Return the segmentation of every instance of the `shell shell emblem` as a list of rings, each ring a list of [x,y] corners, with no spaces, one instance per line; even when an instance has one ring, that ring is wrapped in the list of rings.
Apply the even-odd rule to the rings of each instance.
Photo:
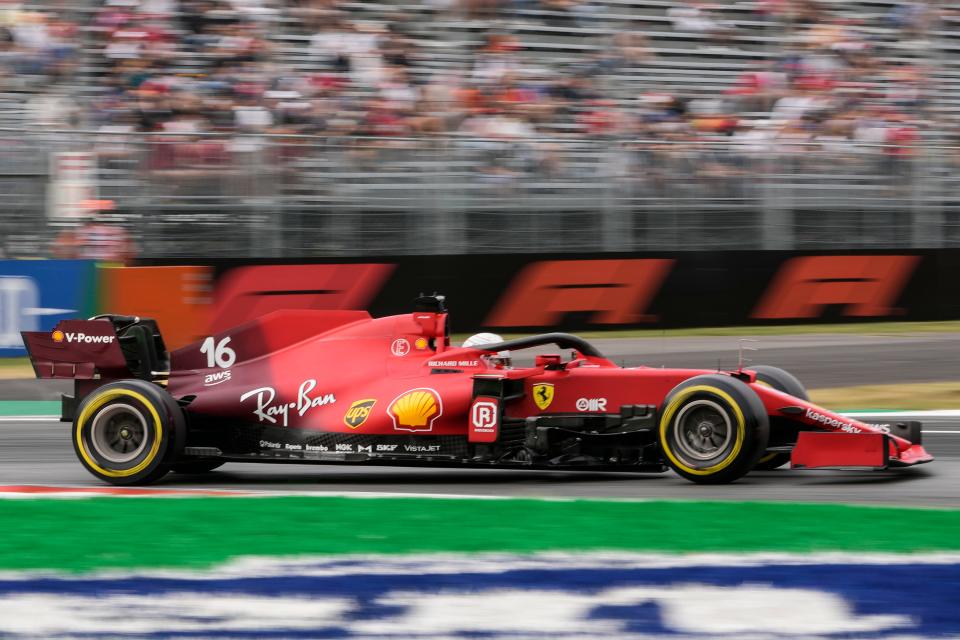
[[[57,343],[63,342],[65,338],[64,332],[60,330],[54,330],[51,336],[53,341]]]
[[[392,401],[386,410],[393,421],[395,430],[415,432],[431,432],[434,421],[442,415],[442,401],[439,394],[433,389],[427,388],[419,388],[405,392]]]

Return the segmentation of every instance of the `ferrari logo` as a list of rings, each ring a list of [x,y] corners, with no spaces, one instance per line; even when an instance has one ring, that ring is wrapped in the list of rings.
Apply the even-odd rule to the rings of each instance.
[[[533,385],[533,397],[537,407],[541,410],[546,410],[552,403],[554,396],[554,385],[550,383],[541,383]]]
[[[349,427],[353,429],[359,428],[367,419],[376,403],[376,399],[365,399],[354,402],[347,411],[343,419],[344,423]]]

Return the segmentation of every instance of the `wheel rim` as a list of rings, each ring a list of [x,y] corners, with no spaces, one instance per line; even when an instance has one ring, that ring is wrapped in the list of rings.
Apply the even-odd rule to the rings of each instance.
[[[712,462],[728,448],[735,434],[729,415],[721,405],[710,400],[702,399],[690,402],[682,408],[675,419],[675,441],[677,452],[682,455],[691,466],[696,467],[708,466],[704,463]]]
[[[98,413],[91,425],[91,444],[98,455],[109,462],[122,465],[135,460],[147,447],[147,424],[141,413],[131,405],[119,403],[108,406]]]

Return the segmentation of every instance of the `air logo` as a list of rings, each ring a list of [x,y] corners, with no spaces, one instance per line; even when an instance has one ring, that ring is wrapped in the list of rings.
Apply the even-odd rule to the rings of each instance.
[[[23,347],[20,331],[35,331],[39,329],[38,319],[35,311],[40,306],[40,294],[36,283],[32,278],[15,276],[0,277],[0,349],[17,349]]]

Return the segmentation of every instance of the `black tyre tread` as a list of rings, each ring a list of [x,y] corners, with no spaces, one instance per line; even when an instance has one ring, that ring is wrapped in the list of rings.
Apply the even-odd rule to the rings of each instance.
[[[767,365],[758,365],[750,368],[757,373],[757,380],[767,384],[777,390],[801,399],[809,401],[809,395],[803,384],[793,375],[782,369]],[[779,452],[762,456],[754,468],[758,470],[773,470],[781,467],[790,462],[791,454],[786,452]]]
[[[725,484],[735,481],[751,471],[761,455],[765,452],[769,435],[769,420],[763,403],[754,391],[745,383],[735,378],[719,374],[708,374],[691,378],[677,385],[666,397],[661,407],[661,416],[665,408],[676,394],[691,386],[704,385],[716,387],[730,395],[737,403],[743,413],[746,424],[745,440],[737,459],[724,469],[709,475],[691,474],[673,464],[665,454],[664,460],[678,475],[698,484]]]

